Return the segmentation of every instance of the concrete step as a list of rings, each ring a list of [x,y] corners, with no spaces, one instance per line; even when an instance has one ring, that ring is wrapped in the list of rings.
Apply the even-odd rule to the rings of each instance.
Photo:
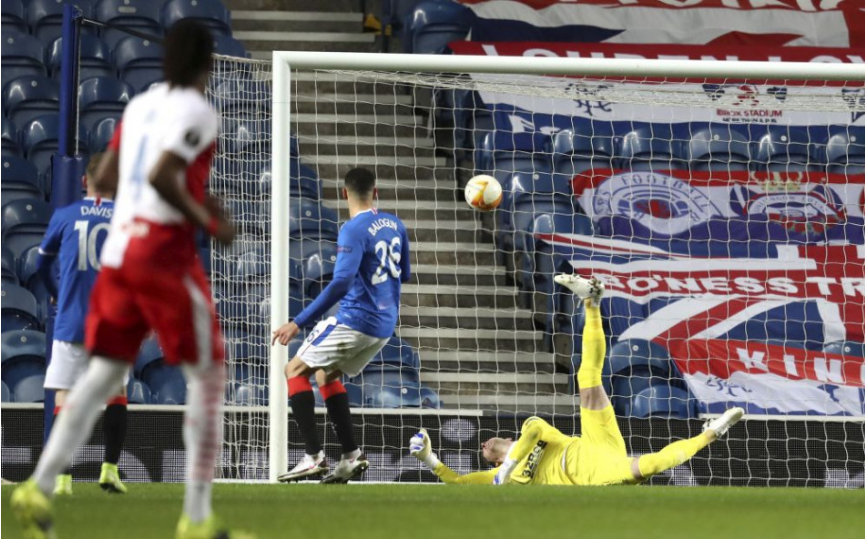
[[[472,308],[422,307],[406,306],[400,309],[400,326],[405,327],[445,329],[454,328],[461,330],[474,329],[507,330],[521,330],[530,331],[534,330],[534,323],[531,317],[522,315],[528,314],[527,311],[486,308]]]
[[[412,266],[413,282],[422,285],[450,285],[475,287],[481,286],[507,287],[505,272],[501,268],[485,266],[475,266],[427,265],[423,264]]]
[[[330,155],[393,158],[403,158],[418,157],[435,158],[436,150],[432,145],[418,146],[411,146],[406,143],[392,144],[379,143],[371,144],[354,144],[343,142],[329,142],[322,140],[314,141],[299,141],[299,151],[302,158],[311,155]],[[304,134],[305,139],[310,136]]]
[[[376,36],[370,33],[348,32],[289,31],[277,30],[256,29],[254,30],[242,30],[233,32],[233,37],[248,44],[248,48],[256,50],[268,49],[273,50],[297,50],[297,44],[341,44],[352,43],[373,44]],[[267,44],[264,46],[254,46],[254,44]]]
[[[427,348],[438,347],[443,349],[460,350],[517,351],[529,353],[542,351],[541,332],[526,330],[466,329],[444,328],[423,328],[401,327],[397,330],[397,335],[406,340],[416,347]]]
[[[440,284],[431,285],[423,284],[407,284],[402,286],[402,294],[401,301],[403,305],[431,308],[447,307],[513,309],[517,307],[518,295],[507,293],[509,289],[490,286],[447,286]]]
[[[443,383],[461,383],[468,384],[479,383],[483,384],[488,383],[507,385],[511,384],[525,387],[533,384],[554,385],[568,385],[568,375],[564,374],[544,372],[534,373],[518,373],[458,372],[421,372],[421,380],[424,384]]]
[[[429,132],[418,117],[405,114],[391,115],[387,117],[371,115],[355,116],[311,114],[292,115],[291,133],[301,136],[362,137],[384,137],[397,138],[409,141],[419,138],[426,139]]]
[[[337,95],[352,100],[355,96],[374,95],[387,103],[388,96],[405,96],[410,103],[416,101],[412,98],[414,87],[406,83],[375,79],[367,74],[308,70],[301,70],[292,72],[292,95],[319,95],[330,96]],[[268,60],[272,59],[272,54],[268,53],[266,57],[260,59]],[[295,47],[289,50],[300,50]],[[318,42],[313,45],[323,45]]]
[[[363,33],[363,14],[358,12],[338,13],[305,11],[237,10],[232,12],[232,28],[235,34],[244,31],[314,32]]]
[[[380,92],[379,94],[359,94],[356,89],[336,94],[330,93],[323,93],[330,91],[325,83],[315,92],[292,94],[292,111],[296,113],[347,114],[376,114],[381,115],[406,114],[414,114],[415,108],[409,95],[394,95],[392,86],[391,93]]]
[[[244,44],[249,52],[252,59],[259,60],[272,60],[272,51],[277,50],[283,51],[287,50],[317,52],[352,52],[373,53],[378,52],[378,46],[374,40],[369,42],[364,41],[258,41],[246,40]],[[369,34],[356,34],[360,35],[371,35]]]
[[[568,395],[513,395],[501,393],[492,395],[449,395],[441,399],[446,408],[474,409],[487,410],[498,413],[525,413],[529,411],[533,413],[577,415],[579,408],[579,397]]]
[[[408,229],[411,242],[423,242],[427,243],[431,242],[454,243],[472,243],[478,241],[478,233],[476,229],[467,227],[449,227],[442,225],[438,226],[434,225],[430,227],[409,227]]]
[[[401,156],[373,155],[331,155],[318,153],[303,157],[305,162],[320,169],[327,165],[351,167],[363,166],[372,167],[408,167],[443,168],[447,166],[447,159],[439,157],[426,157],[413,155]]]
[[[395,214],[403,221],[421,220],[428,221],[452,221],[473,220],[476,212],[463,202],[459,204],[455,201],[433,201],[397,199],[395,200],[381,200],[377,206],[382,211]],[[327,205],[336,208],[343,222],[348,219],[348,210],[344,203],[340,203]]]

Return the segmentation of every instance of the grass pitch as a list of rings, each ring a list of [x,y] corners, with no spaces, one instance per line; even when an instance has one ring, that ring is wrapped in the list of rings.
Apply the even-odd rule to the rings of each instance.
[[[861,538],[865,529],[865,496],[864,492],[826,489],[635,487],[584,488],[572,487],[515,487],[404,485],[243,485],[219,484],[214,487],[215,512],[230,525],[256,533],[260,539],[281,538],[363,539],[497,537],[503,538],[576,537],[687,539]],[[171,538],[182,504],[183,486],[178,484],[129,484],[128,496],[112,496],[101,492],[95,484],[76,483],[74,497],[56,501],[56,527],[60,539],[134,539]],[[20,527],[8,507],[12,487],[2,487],[2,538],[21,537]]]

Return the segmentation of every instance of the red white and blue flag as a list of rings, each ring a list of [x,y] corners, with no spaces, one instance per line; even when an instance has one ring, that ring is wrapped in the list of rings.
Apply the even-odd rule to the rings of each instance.
[[[648,339],[666,348],[704,412],[718,412],[737,404],[756,414],[864,415],[865,409],[865,358],[823,352],[824,345],[838,341],[865,342],[865,247],[862,240],[862,209],[863,177],[843,185],[824,175],[798,175],[761,178],[746,174],[686,177],[680,172],[657,174],[652,189],[629,173],[606,171],[575,181],[580,204],[603,230],[593,236],[552,234],[540,236],[582,276],[597,276],[605,282],[609,294],[602,305],[616,339]],[[819,238],[810,235],[809,224],[824,228]],[[681,198],[680,186],[670,185],[671,179],[684,184],[689,196]],[[700,211],[681,205],[683,200],[697,201]],[[701,241],[688,236],[690,229],[700,229]],[[831,227],[840,232],[830,240],[826,234]],[[617,220],[609,220],[611,209]]]
[[[471,8],[477,16],[471,28],[470,40],[495,42],[518,41],[592,42],[628,44],[667,43],[726,46],[733,45],[760,46],[865,47],[865,7],[860,0],[518,0],[459,0]]]

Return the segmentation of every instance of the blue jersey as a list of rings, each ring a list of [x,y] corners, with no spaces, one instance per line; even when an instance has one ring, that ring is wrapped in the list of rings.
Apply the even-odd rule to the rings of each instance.
[[[103,244],[107,236],[114,206],[112,201],[104,199],[87,198],[55,211],[53,215],[40,248],[43,264],[57,258],[59,267],[59,282],[57,286],[57,315],[54,328],[54,340],[80,343],[84,341],[84,329],[91,292],[100,268],[99,259]]]
[[[340,299],[340,307],[336,317],[338,322],[372,337],[383,338],[392,336],[398,320],[401,289],[401,284],[410,280],[409,243],[406,228],[398,217],[372,209],[360,213],[343,225],[339,233],[338,252],[333,279],[317,298],[294,321],[301,327],[314,322]]]

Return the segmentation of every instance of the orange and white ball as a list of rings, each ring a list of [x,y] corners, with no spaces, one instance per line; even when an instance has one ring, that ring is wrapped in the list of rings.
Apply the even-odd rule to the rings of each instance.
[[[482,211],[489,211],[498,207],[502,199],[502,189],[501,185],[494,177],[487,175],[479,175],[472,178],[465,187],[465,201],[473,208]]]

